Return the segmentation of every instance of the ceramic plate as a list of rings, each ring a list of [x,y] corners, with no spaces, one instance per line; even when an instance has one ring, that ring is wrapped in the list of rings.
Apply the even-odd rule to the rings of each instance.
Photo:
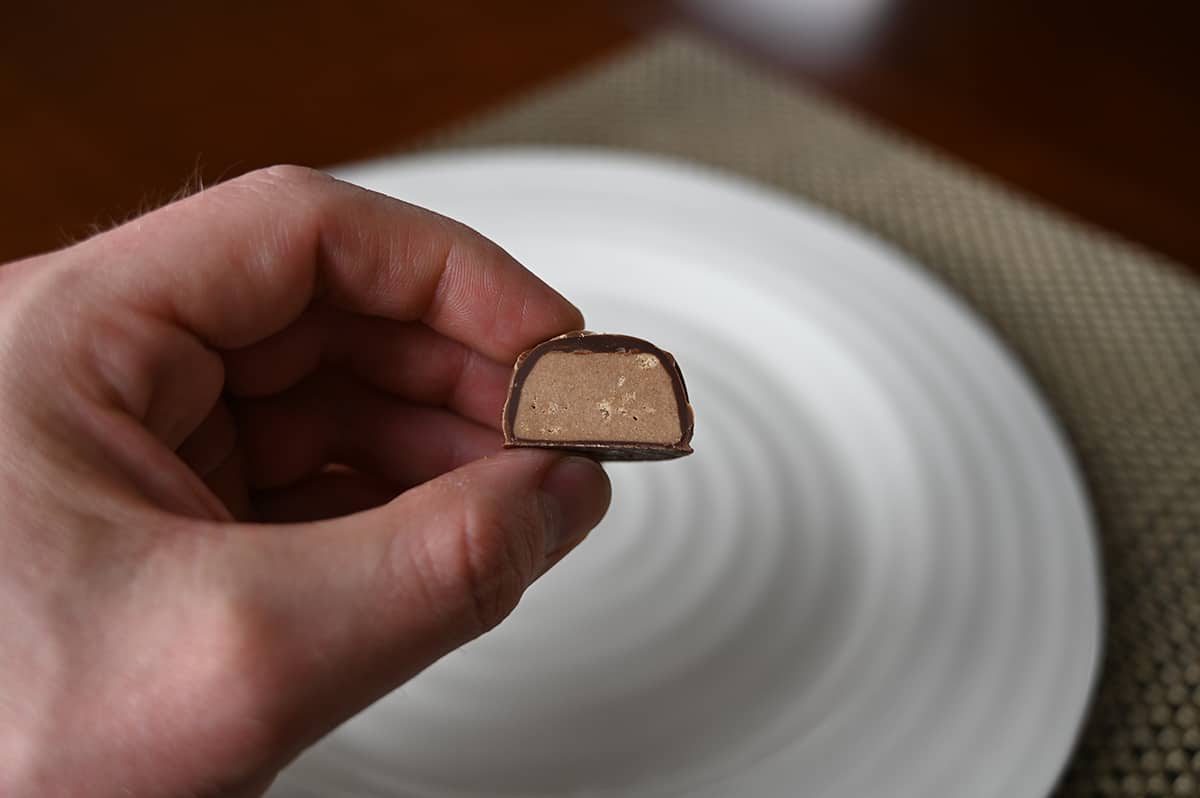
[[[615,497],[611,513],[585,544],[530,591],[514,615],[495,631],[445,659],[337,731],[283,773],[270,794],[276,798],[406,796],[889,796],[1046,796],[1070,753],[1096,675],[1101,624],[1096,542],[1083,489],[1062,435],[1027,377],[980,320],[905,257],[796,199],[696,167],[644,157],[585,151],[506,150],[374,162],[340,171],[349,180],[462,219],[499,243],[584,309],[591,329],[644,336],[676,354],[687,379],[697,418],[693,456],[674,462],[610,465]]]

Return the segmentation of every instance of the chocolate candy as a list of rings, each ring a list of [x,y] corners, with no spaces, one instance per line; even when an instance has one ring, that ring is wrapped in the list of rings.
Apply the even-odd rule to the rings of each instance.
[[[644,340],[624,335],[594,333],[582,331],[553,338],[523,353],[516,361],[502,419],[505,447],[542,447],[572,451],[603,460],[647,460],[670,459],[690,454],[694,420],[683,377],[672,355]]]

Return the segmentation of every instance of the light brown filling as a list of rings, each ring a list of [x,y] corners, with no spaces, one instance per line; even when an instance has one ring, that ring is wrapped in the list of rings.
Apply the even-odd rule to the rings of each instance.
[[[549,352],[538,359],[525,379],[513,425],[515,437],[528,440],[673,444],[681,440],[681,428],[671,375],[655,355],[639,353],[591,353]]]

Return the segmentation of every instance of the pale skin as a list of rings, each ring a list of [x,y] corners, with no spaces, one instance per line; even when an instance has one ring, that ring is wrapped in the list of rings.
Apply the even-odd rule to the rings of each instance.
[[[520,350],[584,324],[578,310],[484,237],[443,217],[298,167],[275,167],[230,181],[61,251],[0,267],[0,796],[245,796],[263,793],[279,769],[314,741],[451,650],[495,626],[515,607],[524,589],[582,539],[608,509],[609,481],[593,462],[540,451],[502,451],[498,424],[510,367]]]

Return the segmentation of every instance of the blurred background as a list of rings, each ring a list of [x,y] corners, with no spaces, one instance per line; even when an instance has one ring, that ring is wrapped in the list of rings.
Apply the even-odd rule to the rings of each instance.
[[[323,166],[396,151],[438,127],[470,117],[675,25],[701,30],[773,70],[824,91],[873,118],[937,147],[1067,211],[1176,258],[1195,271],[1200,263],[1200,4],[1184,0],[1142,4],[1104,0],[466,0],[363,2],[158,2],[123,0],[92,2],[9,3],[0,26],[0,211],[4,218],[0,261],[56,247],[171,196],[196,172],[206,184],[267,164],[286,161]]]

